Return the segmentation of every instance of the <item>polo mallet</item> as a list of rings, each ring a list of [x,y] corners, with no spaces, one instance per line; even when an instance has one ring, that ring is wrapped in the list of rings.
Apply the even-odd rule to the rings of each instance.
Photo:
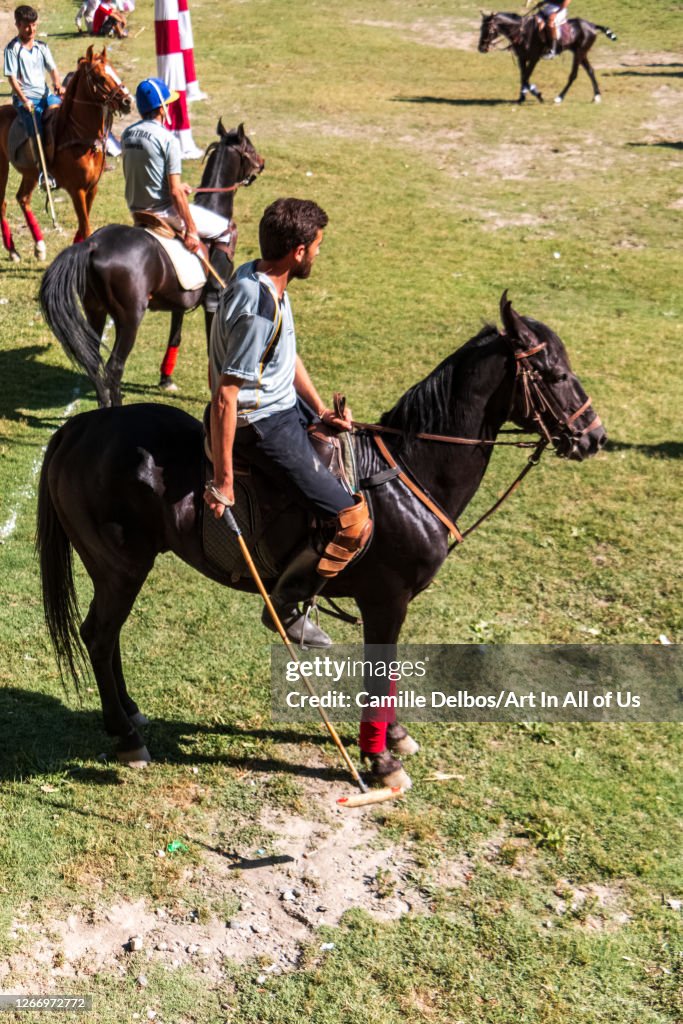
[[[211,264],[198,249],[193,255],[194,255],[200,260],[206,271],[212,275],[219,284],[224,291],[228,285],[226,283]]]
[[[323,708],[319,706],[318,711],[323,722],[359,789],[360,793],[354,796],[339,799],[338,803],[344,807],[351,807],[382,802],[399,797],[402,792],[401,787],[387,787],[371,791],[359,774],[330,719]],[[263,583],[249,551],[240,528],[230,508],[225,506],[222,518],[230,530],[236,535],[241,552],[276,629],[287,649],[290,656],[299,667],[300,660],[285,631]],[[299,673],[310,695],[317,696],[307,677],[301,672]]]
[[[47,195],[49,208],[53,227],[57,228],[57,222],[50,185],[50,181],[43,149],[41,136],[38,127],[37,120],[34,109],[32,107],[31,112],[39,158]]]

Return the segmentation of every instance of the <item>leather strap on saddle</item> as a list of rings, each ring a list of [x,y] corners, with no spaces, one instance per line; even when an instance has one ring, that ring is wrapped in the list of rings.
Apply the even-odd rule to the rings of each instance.
[[[336,520],[337,528],[335,535],[325,548],[317,568],[318,574],[326,578],[333,578],[340,572],[356,557],[369,541],[372,531],[372,523],[364,495],[356,495],[356,504],[339,512]]]
[[[145,210],[132,210],[134,225],[145,228],[165,238],[176,238],[184,243],[186,232],[186,227],[182,219],[178,215],[160,216],[153,211]],[[204,259],[208,261],[209,255],[207,246],[200,239],[199,249]]]

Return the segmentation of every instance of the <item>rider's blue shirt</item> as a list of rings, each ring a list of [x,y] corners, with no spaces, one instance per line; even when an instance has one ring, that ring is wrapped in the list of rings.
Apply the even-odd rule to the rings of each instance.
[[[168,179],[169,174],[181,174],[182,168],[180,146],[175,136],[158,121],[153,119],[144,119],[126,128],[121,137],[126,202],[130,210],[167,210],[173,206]]]
[[[238,425],[255,422],[275,413],[292,408],[297,400],[294,382],[296,363],[296,338],[291,308],[286,291],[278,304],[274,286],[267,275],[256,271],[256,262],[250,262],[239,267],[223,295],[212,328],[209,351],[212,385],[214,393],[218,386],[221,375],[228,375],[244,381],[238,395]],[[281,325],[278,336],[276,332],[281,316]]]
[[[20,84],[26,99],[36,102],[44,97],[47,91],[45,73],[55,70],[56,66],[47,44],[35,39],[30,49],[23,45],[18,35],[4,48],[4,76],[16,78]]]

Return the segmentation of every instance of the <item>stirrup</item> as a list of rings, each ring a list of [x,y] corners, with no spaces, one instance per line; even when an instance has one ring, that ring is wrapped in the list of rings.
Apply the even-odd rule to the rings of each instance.
[[[44,173],[41,171],[39,175],[38,182],[38,186],[40,190],[47,192],[47,187]],[[54,178],[49,174],[47,179],[51,192],[53,192],[58,189],[58,185]]]

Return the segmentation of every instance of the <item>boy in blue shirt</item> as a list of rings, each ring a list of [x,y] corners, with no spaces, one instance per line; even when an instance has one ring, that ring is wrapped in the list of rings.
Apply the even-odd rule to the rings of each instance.
[[[37,125],[42,136],[42,117],[47,106],[58,104],[63,91],[60,76],[47,44],[37,39],[38,12],[30,6],[23,5],[16,8],[15,15],[17,35],[4,49],[4,73],[8,80],[13,93],[12,102],[30,137],[34,136],[33,114]],[[50,95],[45,80],[45,72],[49,73],[56,96]]]

